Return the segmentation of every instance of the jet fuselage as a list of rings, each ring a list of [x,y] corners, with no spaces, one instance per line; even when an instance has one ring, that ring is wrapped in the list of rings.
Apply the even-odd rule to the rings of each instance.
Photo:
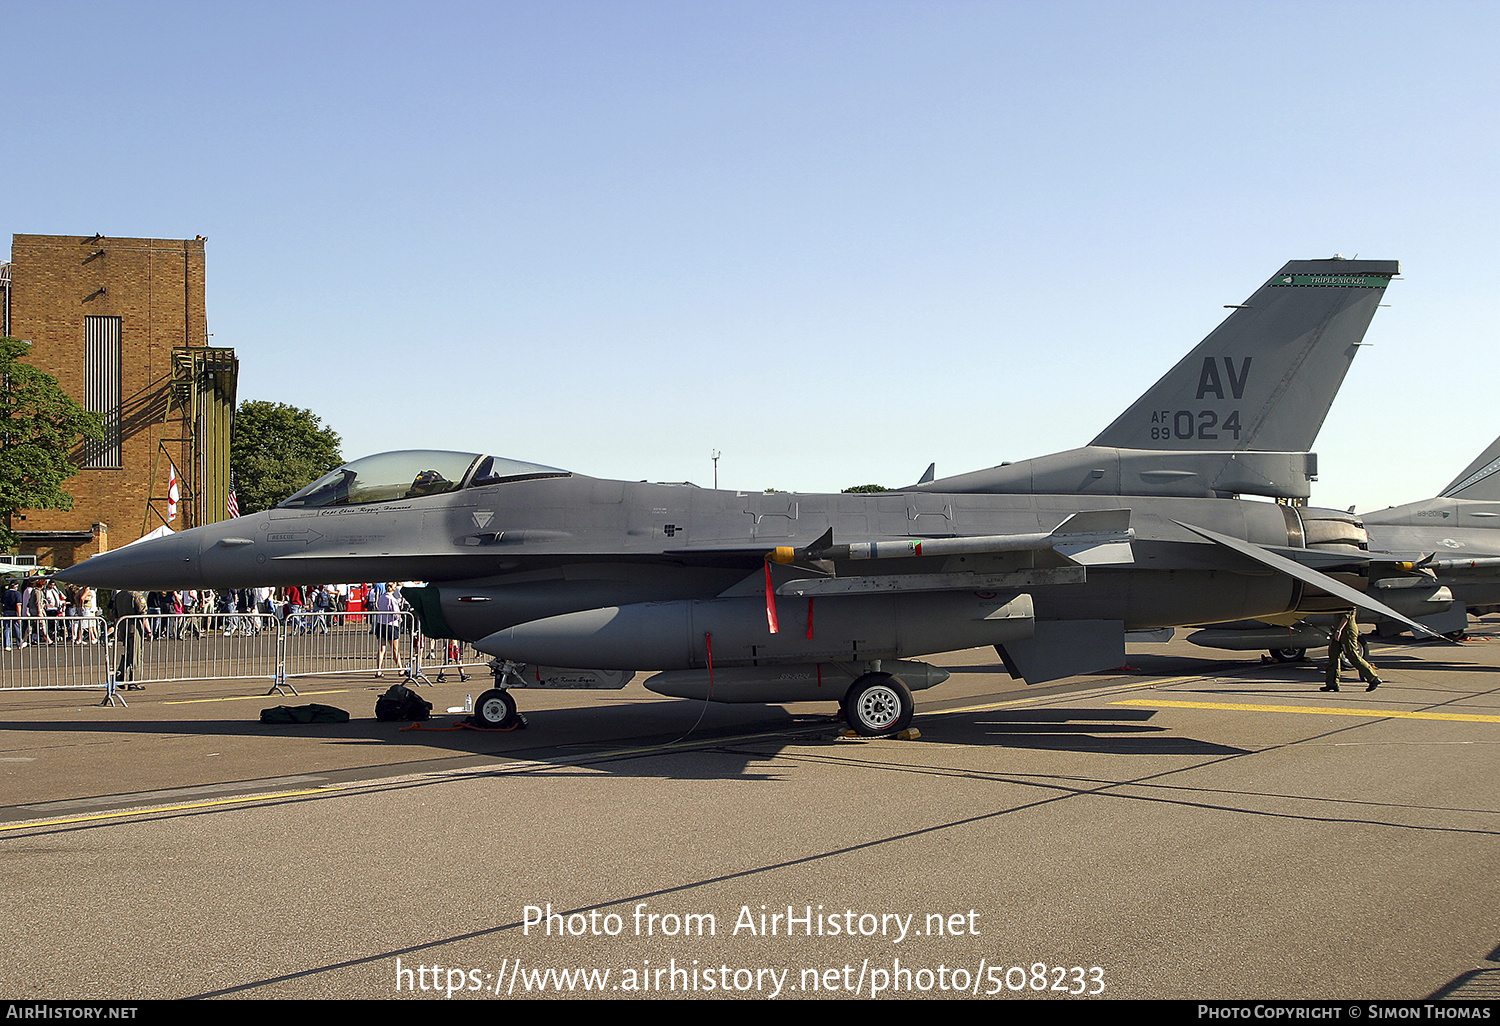
[[[102,587],[147,589],[226,588],[336,582],[422,580],[439,588],[447,624],[463,639],[476,640],[507,627],[567,612],[636,603],[715,598],[759,569],[773,547],[806,545],[831,529],[837,542],[1047,532],[1075,512],[1129,506],[1135,560],[1120,566],[1090,566],[1085,581],[1030,588],[1037,619],[1120,620],[1128,630],[1284,612],[1294,602],[1298,585],[1204,541],[1173,523],[1174,518],[1268,547],[1292,545],[1291,508],[1254,501],[1062,495],[946,494],[910,492],[823,494],[739,492],[567,476],[475,486],[446,494],[322,508],[278,508],[97,556],[67,575]],[[971,570],[1018,571],[1037,562],[1023,555],[917,557],[881,562],[882,575]],[[835,566],[838,577],[869,567]],[[1041,564],[1063,562],[1047,552]]]

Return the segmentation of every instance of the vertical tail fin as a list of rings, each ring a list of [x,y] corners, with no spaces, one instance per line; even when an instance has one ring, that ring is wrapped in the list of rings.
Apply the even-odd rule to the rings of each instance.
[[[1442,497],[1488,501],[1500,501],[1500,438],[1497,438],[1440,493]]]
[[[1289,262],[1104,431],[1090,444],[1124,449],[1309,451],[1391,278],[1399,272],[1399,262],[1337,259]]]

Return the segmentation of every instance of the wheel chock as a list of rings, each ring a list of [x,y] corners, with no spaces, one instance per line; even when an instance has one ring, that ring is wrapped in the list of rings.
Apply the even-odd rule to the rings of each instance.
[[[859,734],[851,728],[845,727],[834,736],[838,739],[875,740],[882,739],[918,740],[921,736],[920,730],[914,727],[909,727],[893,734],[868,737]]]

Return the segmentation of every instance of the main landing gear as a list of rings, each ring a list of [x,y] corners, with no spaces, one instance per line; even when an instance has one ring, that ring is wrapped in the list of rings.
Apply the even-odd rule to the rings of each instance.
[[[1307,649],[1302,647],[1286,647],[1278,649],[1269,649],[1270,655],[1276,662],[1283,663],[1297,662],[1306,659]],[[1368,659],[1369,645],[1369,635],[1361,635],[1358,641],[1359,651],[1364,658]],[[1343,661],[1342,665],[1347,665],[1347,661]]]
[[[1368,662],[1369,656],[1369,643],[1367,635],[1362,635],[1358,638],[1357,645],[1360,656]],[[1340,669],[1352,669],[1353,665],[1340,653]]]
[[[897,733],[909,726],[914,713],[914,703],[909,690],[900,680],[890,674],[876,671],[864,674],[852,683],[843,700],[842,707],[845,719],[851,729],[861,736],[875,737]]]

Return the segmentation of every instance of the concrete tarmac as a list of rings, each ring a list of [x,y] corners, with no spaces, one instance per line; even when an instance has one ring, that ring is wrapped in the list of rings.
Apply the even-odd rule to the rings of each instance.
[[[1373,646],[1386,686],[1320,694],[1322,663],[1260,664],[1258,655],[1207,651],[1179,642],[1131,647],[1130,668],[1031,689],[1009,679],[988,649],[938,657],[954,677],[917,697],[917,740],[843,738],[831,705],[717,706],[655,696],[634,683],[617,692],[516,692],[530,729],[506,733],[459,730],[444,710],[485,689],[487,677],[421,689],[438,713],[416,731],[373,719],[374,700],[392,681],[362,677],[298,683],[303,697],[267,698],[249,681],[174,683],[127,694],[129,708],[100,708],[98,692],[0,691],[1,996],[9,999],[659,997],[897,997],[1269,999],[1496,999],[1500,992],[1500,644],[1494,623],[1473,622],[1474,641],[1458,646],[1398,642]],[[311,702],[340,706],[355,717],[347,724],[270,727],[257,722],[262,707]]]

